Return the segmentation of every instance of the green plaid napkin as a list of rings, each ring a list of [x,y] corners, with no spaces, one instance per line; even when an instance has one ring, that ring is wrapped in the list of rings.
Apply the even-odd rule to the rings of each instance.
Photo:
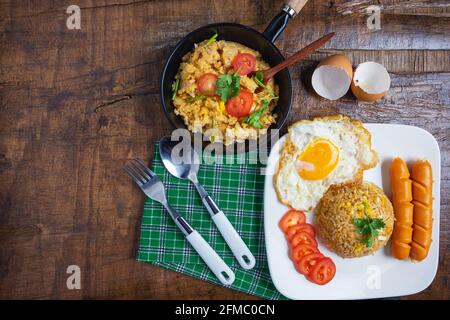
[[[246,271],[241,268],[211,219],[193,185],[189,181],[176,178],[170,175],[165,169],[160,157],[158,144],[154,145],[153,170],[162,180],[167,190],[169,203],[197,230],[225,261],[235,273],[236,278],[230,288],[269,299],[286,299],[275,288],[271,280],[266,257],[263,221],[263,201],[264,177],[261,173],[261,164],[249,164],[249,157],[256,155],[251,153],[224,156],[221,165],[218,160],[213,164],[204,165],[218,159],[206,158],[200,167],[198,178],[205,188],[225,213],[256,258],[256,265],[252,270]],[[138,261],[150,263],[220,285],[222,285],[209,270],[199,256],[185,239],[182,233],[175,225],[169,215],[160,204],[147,198],[144,205]]]

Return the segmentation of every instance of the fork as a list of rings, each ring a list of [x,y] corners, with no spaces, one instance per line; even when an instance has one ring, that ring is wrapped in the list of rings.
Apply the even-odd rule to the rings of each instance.
[[[134,158],[126,163],[123,169],[141,189],[147,197],[162,204],[174,221],[176,225],[183,233],[188,241],[219,280],[225,285],[230,285],[234,282],[235,276],[233,272],[223,260],[197,231],[193,229],[191,225],[168,203],[165,188],[159,177],[152,171],[138,158]]]

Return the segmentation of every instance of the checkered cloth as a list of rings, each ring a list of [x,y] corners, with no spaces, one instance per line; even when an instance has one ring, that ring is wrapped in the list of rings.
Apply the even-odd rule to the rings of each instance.
[[[192,183],[173,177],[166,171],[160,158],[158,144],[155,144],[153,160],[153,170],[162,180],[167,190],[169,203],[197,230],[225,261],[235,273],[236,278],[230,288],[269,299],[286,299],[275,288],[272,282],[268,268],[265,247],[263,219],[263,201],[264,177],[261,173],[261,164],[249,164],[249,157],[254,156],[250,153],[223,156],[222,164],[201,164],[198,175],[198,179],[227,216],[256,258],[256,265],[252,270],[246,271],[240,267],[209,215]],[[141,230],[140,244],[137,260],[153,264],[217,284],[222,285],[203,262],[199,256],[185,239],[182,233],[175,225],[169,215],[160,204],[147,198],[145,202]],[[214,159],[204,157],[204,163],[211,163]],[[238,163],[237,158],[241,157]]]

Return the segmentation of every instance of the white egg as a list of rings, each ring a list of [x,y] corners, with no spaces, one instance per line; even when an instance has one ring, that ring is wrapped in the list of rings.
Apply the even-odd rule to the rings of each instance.
[[[288,136],[282,150],[278,170],[274,178],[274,184],[279,200],[283,203],[297,210],[310,211],[314,208],[331,185],[352,182],[362,178],[363,171],[375,166],[378,161],[378,156],[371,146],[371,135],[363,126],[361,122],[344,116],[317,118],[313,120],[302,120],[292,125],[289,129]]]

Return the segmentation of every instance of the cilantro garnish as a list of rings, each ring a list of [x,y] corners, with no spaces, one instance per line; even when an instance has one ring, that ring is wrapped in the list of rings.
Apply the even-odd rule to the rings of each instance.
[[[224,74],[219,76],[216,85],[216,93],[220,96],[222,101],[226,102],[230,99],[238,95],[240,90],[240,76],[236,73],[230,73]]]
[[[362,243],[366,245],[366,247],[372,247],[373,241],[379,234],[378,230],[385,227],[385,223],[382,219],[376,218],[368,218],[368,206],[366,202],[364,202],[364,208],[365,218],[353,218],[353,224],[356,228],[356,232],[364,237]]]
[[[264,75],[262,71],[257,71],[254,76],[254,81],[261,87],[266,90],[274,97],[276,97],[275,93],[264,83]]]
[[[258,109],[245,118],[243,119],[243,123],[249,124],[258,129],[260,129],[264,128],[264,126],[261,122],[261,117],[268,109],[269,104],[269,100],[264,99],[263,101],[262,99],[263,106]]]

